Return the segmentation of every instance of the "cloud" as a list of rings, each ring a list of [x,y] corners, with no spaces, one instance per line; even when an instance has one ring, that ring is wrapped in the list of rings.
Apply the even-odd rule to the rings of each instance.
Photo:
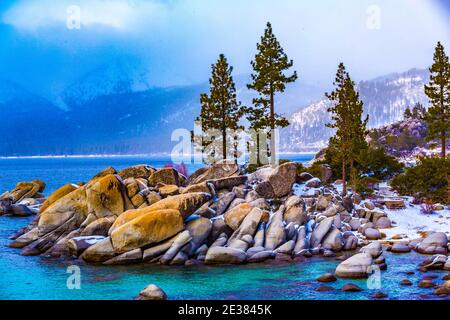
[[[158,20],[165,12],[167,5],[160,1],[120,0],[82,0],[74,1],[62,0],[58,1],[46,0],[30,0],[26,1],[19,1],[3,14],[2,21],[7,24],[11,25],[21,31],[30,32],[34,33],[40,31],[50,28],[60,27],[64,28],[73,23],[79,23],[81,28],[87,28],[104,27],[113,29],[119,31],[131,31],[139,25],[144,19],[149,22]]]

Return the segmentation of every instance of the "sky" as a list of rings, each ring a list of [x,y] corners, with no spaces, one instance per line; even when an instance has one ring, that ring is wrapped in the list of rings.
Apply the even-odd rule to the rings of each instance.
[[[414,67],[425,68],[431,64],[433,51],[437,41],[441,41],[450,53],[450,1],[430,0],[321,0],[317,1],[295,0],[120,0],[30,0],[22,1],[0,0],[0,78],[16,82],[30,90],[45,95],[58,93],[94,69],[119,61],[129,61],[139,65],[152,86],[189,85],[208,81],[211,65],[222,52],[233,66],[235,74],[249,74],[251,70],[250,62],[256,52],[256,44],[263,32],[267,21],[271,21],[275,33],[304,82],[325,85],[332,82],[338,63],[343,60],[355,80],[365,80],[393,72],[402,72]]]

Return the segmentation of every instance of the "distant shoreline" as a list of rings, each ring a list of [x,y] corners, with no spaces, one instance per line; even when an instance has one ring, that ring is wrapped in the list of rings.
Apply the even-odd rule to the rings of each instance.
[[[168,157],[172,155],[169,153],[155,153],[151,154],[106,154],[78,155],[45,155],[23,156],[0,156],[0,159],[46,159],[75,158],[109,158],[142,157],[162,157],[166,156]],[[305,152],[283,152],[279,153],[280,157],[283,155],[314,155],[318,152],[307,151]],[[188,156],[196,156],[193,154],[187,155]]]

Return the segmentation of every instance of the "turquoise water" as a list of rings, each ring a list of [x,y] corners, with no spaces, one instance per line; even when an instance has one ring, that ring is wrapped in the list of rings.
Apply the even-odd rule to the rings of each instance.
[[[345,293],[338,290],[320,293],[314,290],[321,285],[314,280],[325,272],[333,272],[339,262],[334,259],[315,258],[295,263],[272,262],[264,264],[218,267],[201,266],[183,267],[149,265],[121,266],[112,267],[87,265],[77,261],[64,261],[39,257],[24,257],[19,255],[20,251],[6,247],[8,236],[20,227],[26,224],[30,218],[1,217],[0,222],[0,299],[133,299],[142,288],[153,282],[165,290],[170,299],[263,299],[274,300],[278,299],[299,300],[369,299],[376,290],[368,290],[366,280],[340,280],[330,285],[337,289],[348,283],[355,283],[365,290],[358,293]],[[422,299],[433,298],[432,289],[421,289],[416,286],[422,275],[417,272],[411,276],[406,276],[405,271],[416,271],[418,263],[425,257],[413,253],[404,255],[386,255],[389,268],[381,274],[381,290],[389,295],[390,299]],[[68,278],[67,267],[71,265],[79,265],[81,273],[81,288],[69,290],[66,285]],[[415,284],[411,287],[400,287],[399,282],[407,277]],[[444,272],[426,273],[443,277]],[[437,278],[436,283],[444,282]]]
[[[350,282],[358,284],[364,291],[357,293],[344,293],[339,290],[318,293],[314,290],[321,285],[314,280],[323,273],[333,272],[339,261],[333,259],[315,258],[295,263],[272,262],[265,264],[218,267],[201,266],[181,267],[146,265],[107,267],[87,265],[79,261],[64,261],[39,257],[20,257],[20,250],[12,249],[7,246],[9,242],[8,237],[21,227],[28,224],[32,218],[0,217],[0,299],[132,299],[143,288],[152,282],[164,289],[170,299],[357,299],[369,299],[375,290],[368,290],[366,280],[347,281],[341,280],[330,285],[337,289]],[[168,157],[113,157],[115,158],[0,159],[0,192],[10,189],[19,181],[39,178],[47,183],[47,194],[61,185],[70,182],[85,181],[102,169],[110,165],[120,169],[131,165],[144,163],[160,167],[171,161]],[[416,285],[422,275],[417,272],[411,276],[405,275],[406,271],[416,271],[418,264],[425,258],[414,253],[405,255],[386,254],[389,269],[381,274],[381,291],[387,293],[391,299],[420,299],[433,298],[432,289],[420,289]],[[68,275],[67,268],[71,265],[79,265],[81,273],[81,288],[69,290],[67,286]],[[303,162],[310,160],[310,155],[290,156],[290,159]],[[407,277],[415,284],[411,287],[401,287],[398,283]],[[444,272],[433,272],[441,278]],[[189,171],[193,171],[196,167],[189,167]],[[443,282],[437,279],[438,284]]]

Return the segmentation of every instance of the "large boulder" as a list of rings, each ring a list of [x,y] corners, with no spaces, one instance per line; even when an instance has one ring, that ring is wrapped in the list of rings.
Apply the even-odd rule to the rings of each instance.
[[[100,236],[107,236],[108,232],[114,221],[114,217],[105,217],[96,220],[87,225],[81,233],[81,236],[91,236],[95,235]]]
[[[97,242],[90,246],[82,253],[81,257],[85,262],[99,263],[104,262],[114,257],[116,254],[113,246],[110,237],[109,237]]]
[[[321,221],[318,225],[313,231],[310,239],[310,243],[312,248],[316,248],[319,247],[322,241],[332,227],[334,221],[334,217],[328,217]]]
[[[233,161],[229,161],[225,160],[224,161],[220,161],[205,169],[205,168],[199,169],[202,170],[193,174],[189,180],[189,184],[196,184],[207,181],[211,180],[215,180],[229,177],[237,175],[239,171],[239,165]]]
[[[21,182],[17,183],[14,189],[0,196],[0,200],[11,199],[13,203],[19,202],[26,198],[30,198],[39,197],[43,191],[45,187],[45,183],[40,180],[34,180],[30,182]]]
[[[286,235],[285,228],[283,220],[284,207],[282,206],[271,218],[265,234],[265,248],[268,250],[274,250],[285,242],[286,242]]]
[[[130,178],[141,178],[148,179],[151,175],[153,173],[157,170],[156,169],[150,166],[146,165],[135,165],[137,166],[132,166],[124,169],[118,172],[118,175],[124,180]]]
[[[285,202],[286,208],[283,218],[286,223],[293,223],[300,226],[304,224],[306,220],[307,216],[306,215],[306,209],[305,202],[300,197],[296,196],[292,196]]]
[[[292,185],[296,182],[297,166],[294,162],[289,162],[281,165],[273,169],[269,167],[265,167],[257,171],[250,176],[249,179],[250,182],[255,181],[259,181],[259,182],[255,190],[264,198],[273,198],[275,197],[280,198],[289,194],[292,190]]]
[[[83,186],[59,199],[49,206],[45,211],[41,213],[38,225],[39,231],[39,236],[42,236],[57,228],[66,222],[74,216],[78,216],[82,222],[87,217],[88,213],[88,209],[86,201],[86,191]]]
[[[246,254],[244,251],[237,249],[226,247],[211,247],[208,251],[205,258],[205,264],[239,264],[243,263],[246,259]]]
[[[366,253],[358,253],[339,264],[335,272],[335,276],[343,278],[354,278],[354,279],[367,277],[371,272],[371,266],[373,262],[372,256]]]
[[[148,207],[147,210],[158,210],[171,209],[178,210],[183,217],[186,218],[192,214],[206,202],[211,199],[211,195],[207,193],[188,193],[169,197],[159,201]]]
[[[156,171],[152,173],[148,180],[151,185],[156,186],[159,184],[166,185],[175,185],[180,186],[180,182],[181,180],[178,173],[179,172],[172,168],[164,168]]]
[[[447,252],[448,239],[446,234],[442,232],[436,232],[429,235],[421,242],[417,245],[416,250],[418,252],[424,254],[446,254]]]
[[[252,210],[252,206],[247,203],[243,203],[227,211],[224,215],[224,220],[227,225],[232,229],[234,230],[238,229],[241,223],[244,219],[250,212]]]
[[[105,239],[105,237],[101,236],[81,236],[79,237],[75,237],[67,241],[66,245],[69,253],[72,256],[77,257],[81,255],[86,249],[101,241]]]
[[[40,209],[41,214],[43,212],[50,206],[55,202],[66,195],[79,188],[79,186],[74,184],[66,184],[61,187],[52,193],[45,201],[42,205]]]
[[[342,250],[343,246],[343,240],[341,231],[338,229],[333,227],[328,233],[325,237],[322,242],[322,247],[325,249],[331,250],[335,252],[338,252]]]
[[[253,208],[245,217],[237,230],[233,234],[230,238],[229,244],[232,240],[236,239],[240,240],[244,238],[244,236],[248,236],[253,237],[255,234],[261,221],[267,218],[266,213],[258,208]]]
[[[125,187],[116,175],[111,174],[103,177],[87,185],[86,190],[86,198],[88,214],[92,214],[99,218],[110,216],[118,216],[125,211],[125,201],[124,197]]]
[[[111,241],[116,253],[121,253],[135,249],[144,246],[158,243],[167,239],[173,236],[184,229],[183,218],[179,211],[171,209],[159,210],[151,211],[128,222],[111,232]]]
[[[215,215],[218,216],[223,214],[227,209],[233,200],[235,199],[236,195],[234,192],[228,192],[219,198],[219,200],[212,205],[211,208],[215,211]]]

